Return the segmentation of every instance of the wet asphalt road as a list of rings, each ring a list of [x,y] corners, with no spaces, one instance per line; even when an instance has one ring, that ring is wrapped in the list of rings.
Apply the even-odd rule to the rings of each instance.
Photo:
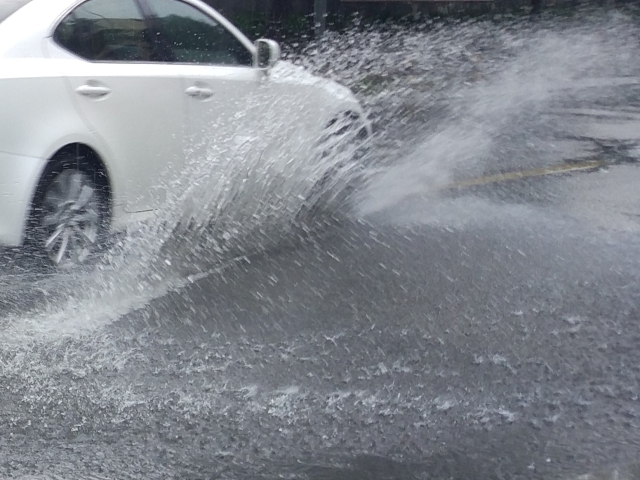
[[[638,219],[623,222],[635,200],[610,189],[640,177],[635,165],[591,173],[508,184],[514,202],[487,202],[484,190],[456,193],[427,215],[432,200],[417,200],[390,215],[349,222],[312,241],[257,256],[196,281],[98,328],[35,339],[24,338],[17,327],[4,339],[0,373],[3,407],[0,416],[0,475],[27,478],[179,478],[444,479],[563,478],[637,460],[640,440],[638,286],[640,248]],[[560,191],[605,196],[617,205],[602,216],[577,210]],[[528,200],[530,190],[543,191],[556,201],[541,206]]]
[[[493,68],[484,42],[521,46],[508,30],[472,24],[402,39],[402,48],[388,47],[375,32],[360,54],[395,83],[394,68],[404,68],[390,94],[373,93],[369,107],[393,120],[383,142],[391,162],[408,158],[407,167],[376,191],[387,206],[329,227],[322,235],[291,242],[221,267],[202,250],[155,276],[128,271],[46,275],[28,273],[14,252],[1,252],[0,305],[0,478],[51,479],[144,479],[283,478],[321,480],[443,479],[561,479],[635,463],[640,457],[640,331],[638,306],[640,266],[640,169],[636,165],[640,135],[640,89],[621,50],[597,52],[584,34],[561,41],[541,31],[542,58],[527,53],[501,76],[476,89],[452,90],[449,75],[463,82]],[[464,178],[596,158],[612,165],[592,172],[530,178],[456,190],[438,190],[442,165],[426,163],[421,149],[412,158],[404,138],[432,131],[424,150]],[[562,103],[544,93],[572,63],[583,64],[582,56],[604,62],[602,75],[612,75],[609,60],[626,75],[617,83],[608,78],[585,86],[582,94],[570,74],[565,80],[575,97]],[[625,43],[627,25],[614,23],[606,37]],[[452,114],[433,115],[439,104],[451,105]],[[341,58],[330,51],[327,60],[360,59],[347,53]],[[441,91],[419,79],[441,82]],[[414,89],[402,92],[403,81]],[[541,88],[528,87],[533,78]]]

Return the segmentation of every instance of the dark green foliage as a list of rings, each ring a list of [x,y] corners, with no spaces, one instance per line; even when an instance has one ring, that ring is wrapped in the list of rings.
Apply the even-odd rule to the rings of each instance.
[[[261,12],[243,12],[232,17],[231,20],[234,24],[237,27],[253,41],[266,36],[270,23],[268,14]]]

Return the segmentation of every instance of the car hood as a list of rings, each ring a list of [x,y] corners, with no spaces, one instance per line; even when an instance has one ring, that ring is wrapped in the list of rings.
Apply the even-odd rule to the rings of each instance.
[[[332,80],[320,77],[313,74],[303,67],[294,64],[288,61],[281,61],[273,67],[270,73],[272,80],[280,83],[312,86],[323,90],[338,101],[358,103],[357,99],[348,88]]]

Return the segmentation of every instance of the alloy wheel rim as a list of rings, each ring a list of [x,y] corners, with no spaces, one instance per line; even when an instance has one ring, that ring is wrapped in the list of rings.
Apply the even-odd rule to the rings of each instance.
[[[52,262],[58,266],[76,265],[84,262],[94,249],[97,240],[101,221],[100,212],[100,204],[95,185],[87,174],[76,170],[65,170],[56,176],[44,195],[43,206],[42,226],[44,230],[44,250]]]

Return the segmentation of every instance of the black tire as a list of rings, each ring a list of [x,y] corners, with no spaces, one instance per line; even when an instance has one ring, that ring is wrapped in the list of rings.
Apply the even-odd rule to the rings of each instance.
[[[338,159],[323,175],[321,179],[313,186],[296,218],[296,223],[310,229],[316,226],[334,222],[340,220],[340,214],[349,203],[354,193],[364,181],[364,166],[362,162],[367,148],[366,144],[369,134],[360,116],[353,112],[346,112],[333,120],[327,125],[318,145],[323,159],[334,156]],[[349,152],[347,158],[341,158],[345,152]]]
[[[66,268],[89,263],[98,257],[104,246],[109,228],[111,215],[109,188],[106,176],[90,158],[76,153],[61,155],[50,163],[44,171],[32,203],[32,208],[27,227],[26,242],[27,248],[47,267]]]

